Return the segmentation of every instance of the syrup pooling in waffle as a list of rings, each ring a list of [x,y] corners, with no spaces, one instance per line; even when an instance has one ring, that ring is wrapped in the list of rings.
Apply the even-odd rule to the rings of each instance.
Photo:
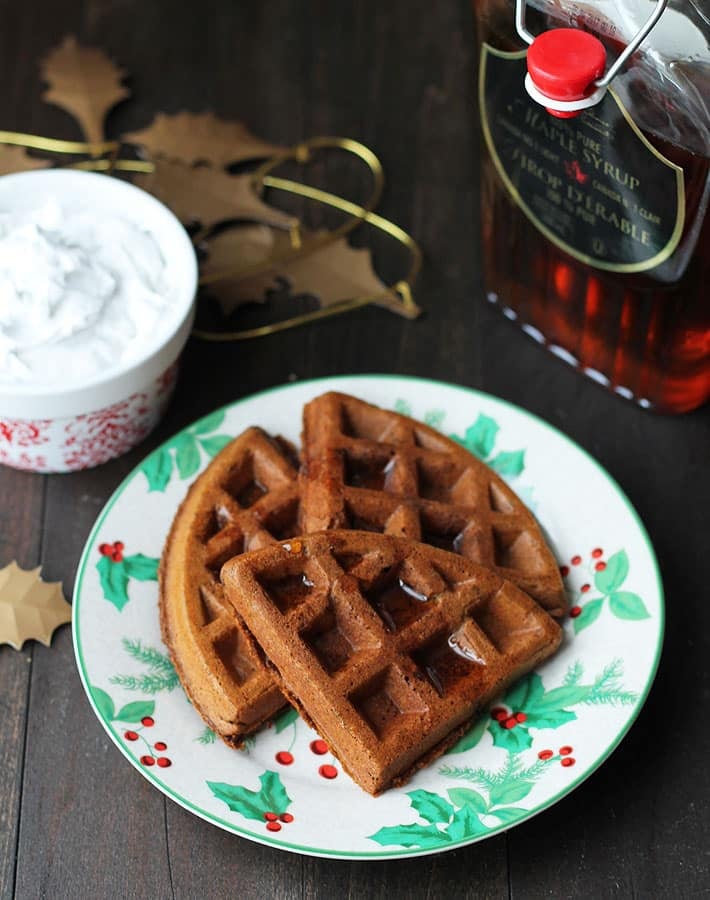
[[[231,560],[221,571],[227,596],[270,661],[285,694],[326,741],[354,780],[373,795],[407,780],[414,771],[443,752],[466,729],[475,713],[509,684],[554,652],[561,638],[560,628],[535,602],[496,572],[480,567],[464,557],[412,541],[369,532],[336,531],[303,537]]]
[[[419,541],[460,554],[484,566],[492,567],[527,592],[555,617],[565,614],[568,603],[556,562],[535,519],[511,489],[490,468],[452,440],[413,419],[390,412],[344,394],[329,393],[312,400],[304,409],[303,464],[301,479],[301,526],[304,533],[333,529],[357,529],[382,532]]]
[[[285,702],[244,624],[226,601],[218,576],[222,564],[234,556],[272,543],[296,533],[298,513],[297,469],[288,448],[257,428],[250,428],[223,449],[192,485],[175,518],[162,557],[160,571],[160,609],[162,634],[185,691],[208,725],[228,743],[237,746],[246,735],[274,716]]]

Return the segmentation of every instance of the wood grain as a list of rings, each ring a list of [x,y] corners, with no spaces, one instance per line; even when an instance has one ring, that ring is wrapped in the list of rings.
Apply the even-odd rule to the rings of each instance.
[[[205,110],[246,121],[255,134],[286,145],[318,133],[352,135],[379,153],[389,178],[380,211],[416,234],[427,257],[416,295],[427,314],[417,322],[405,322],[375,308],[268,338],[231,346],[189,343],[174,403],[157,433],[129,456],[87,473],[49,477],[43,515],[43,479],[0,469],[0,564],[15,556],[26,566],[42,559],[48,579],[62,579],[69,593],[83,543],[100,508],[123,476],[155,444],[211,409],[254,391],[295,379],[370,371],[412,373],[482,388],[537,413],[581,443],[619,480],[647,524],[661,561],[669,602],[666,650],[657,683],[643,713],[618,751],[590,781],[556,806],[512,832],[446,855],[382,863],[340,862],[293,856],[222,833],[165,799],[132,769],[113,747],[91,712],[76,675],[68,628],[58,633],[52,648],[19,653],[0,647],[0,897],[233,897],[247,898],[630,897],[700,896],[710,891],[708,822],[710,733],[703,720],[702,702],[710,693],[710,614],[703,566],[710,516],[707,500],[710,410],[675,419],[654,418],[608,395],[548,356],[483,301],[480,274],[475,62],[470,4],[464,0],[329,3],[280,0],[264,3],[111,0],[26,0],[20,5],[0,0],[4,28],[0,29],[0,122],[7,127],[71,138],[79,133],[65,112],[40,104],[35,61],[71,30],[86,42],[99,44],[132,73],[133,98],[108,117],[112,134],[146,127],[156,111]],[[356,198],[364,196],[363,177],[351,166],[330,157],[309,168],[308,178]],[[376,243],[376,260],[387,278],[399,275],[388,245]],[[310,228],[322,225],[327,216],[318,209],[307,212]],[[347,810],[333,811],[334,827]]]

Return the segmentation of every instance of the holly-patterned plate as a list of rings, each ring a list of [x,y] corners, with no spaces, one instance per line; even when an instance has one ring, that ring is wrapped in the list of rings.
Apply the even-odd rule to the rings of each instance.
[[[610,755],[635,719],[652,683],[661,649],[663,629],[662,589],[654,553],[643,526],[622,491],[594,460],[559,432],[524,411],[485,394],[440,383],[404,377],[364,376],[336,378],[287,385],[241,400],[198,421],[155,451],[118,488],[95,523],[80,563],[74,598],[74,639],[79,670],[94,711],[118,748],[149,781],[178,803],[215,825],[252,840],[299,853],[347,858],[381,859],[439,852],[480,840],[532,817],[574,789]],[[160,638],[157,604],[157,563],[168,528],[190,482],[229,439],[253,423],[298,442],[303,402],[331,387],[412,415],[454,437],[504,476],[539,518],[557,555],[573,603],[562,647],[556,656],[509,690],[448,753],[416,775],[407,786],[372,799],[352,782],[321,740],[292,712],[287,712],[239,751],[230,750],[207,729],[184,695]]]

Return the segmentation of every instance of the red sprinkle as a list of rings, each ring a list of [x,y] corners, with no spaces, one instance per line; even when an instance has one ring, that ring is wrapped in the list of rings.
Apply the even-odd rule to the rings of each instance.
[[[567,756],[560,761],[563,767],[569,767],[574,765],[576,761],[573,757]]]
[[[576,618],[581,614],[582,610],[581,606],[576,605],[571,608],[569,612],[570,618]]]
[[[319,739],[311,742],[310,748],[313,753],[317,755],[323,755],[328,753],[329,749],[328,745],[324,740]]]
[[[565,746],[560,747],[558,752],[560,756],[567,756],[573,752],[573,747],[568,745],[563,745]]]
[[[281,821],[285,823],[289,823],[293,821],[294,817],[292,814],[288,813],[284,813],[279,816],[279,817]]]
[[[277,814],[276,814],[272,812],[268,812],[264,814],[264,819],[270,822],[276,821],[278,818]]]
[[[542,760],[549,760],[554,756],[553,751],[549,749],[545,749],[538,753],[538,758]]]
[[[594,548],[596,549],[592,550],[591,555],[594,558],[600,558],[603,554],[603,550],[600,548]]]
[[[327,779],[331,780],[336,778],[338,773],[337,769],[332,765],[326,764],[319,767],[318,771],[321,776]]]
[[[571,560],[572,565],[578,566],[577,565],[581,564],[582,560],[581,556],[577,555],[575,555]]]
[[[606,563],[602,561],[600,561],[595,564],[595,567],[594,567],[596,571],[602,571],[606,569]]]
[[[266,830],[273,832],[277,832],[281,830],[282,826],[278,821],[269,821],[266,825]]]
[[[145,755],[140,758],[141,763],[146,766],[153,766],[155,763],[155,759],[151,756]]]

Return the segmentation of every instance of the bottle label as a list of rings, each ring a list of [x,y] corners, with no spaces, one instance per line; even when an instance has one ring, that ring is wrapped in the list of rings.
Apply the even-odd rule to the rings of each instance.
[[[507,190],[525,214],[549,240],[580,261],[600,269],[622,272],[641,272],[658,266],[673,254],[682,234],[685,215],[683,170],[659,153],[639,130],[618,97],[610,89],[601,102],[572,119],[557,119],[529,97],[525,89],[526,52],[503,52],[486,44],[482,47],[479,88],[482,125],[488,151]]]

